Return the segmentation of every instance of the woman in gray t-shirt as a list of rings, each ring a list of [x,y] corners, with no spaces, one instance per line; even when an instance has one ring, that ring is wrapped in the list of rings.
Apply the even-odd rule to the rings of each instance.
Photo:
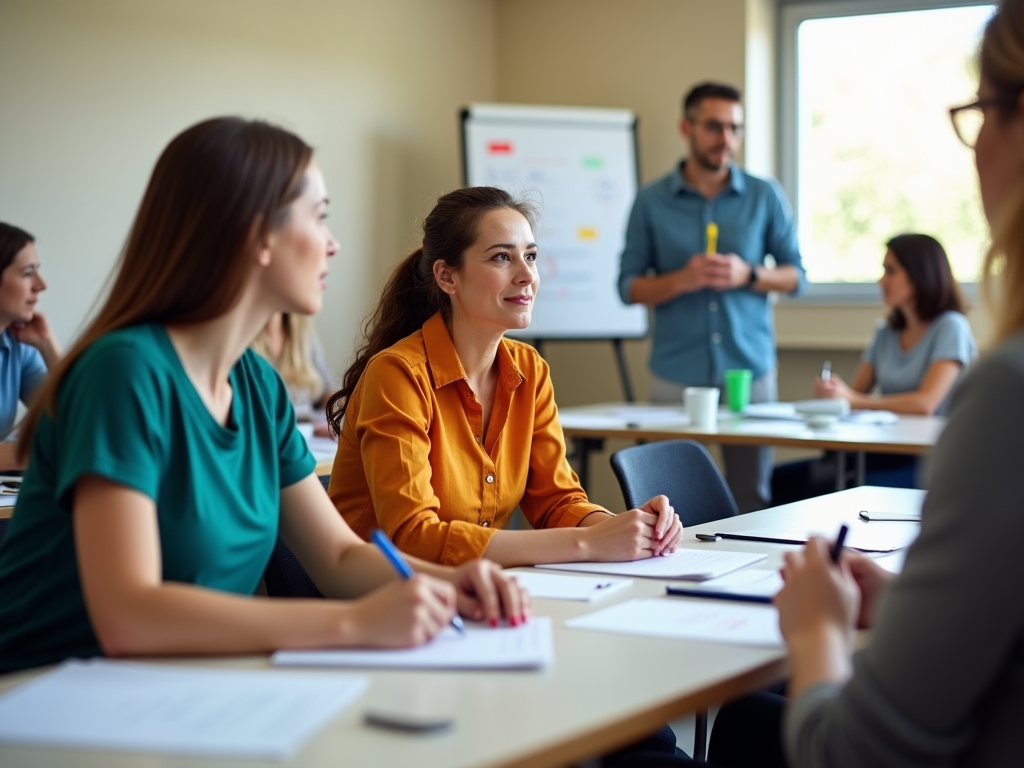
[[[970,327],[963,313],[963,302],[944,250],[938,241],[925,234],[902,234],[889,241],[883,264],[883,275],[879,280],[884,302],[890,311],[885,323],[879,326],[863,356],[852,383],[848,385],[838,376],[815,382],[816,397],[847,399],[853,409],[882,409],[905,414],[944,414],[953,388],[977,353]]]

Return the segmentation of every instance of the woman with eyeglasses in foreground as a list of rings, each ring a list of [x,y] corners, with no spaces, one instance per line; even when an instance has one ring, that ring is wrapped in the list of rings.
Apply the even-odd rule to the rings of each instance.
[[[726,705],[716,720],[709,759],[717,766],[787,765],[791,768],[922,768],[926,766],[1005,767],[1024,763],[1024,604],[1017,589],[1024,581],[1024,463],[1024,185],[1024,0],[1004,0],[987,26],[981,44],[978,101],[952,114],[975,111],[985,116],[975,143],[958,122],[958,133],[974,150],[983,206],[993,237],[984,268],[986,291],[995,308],[996,344],[966,376],[953,396],[949,422],[932,454],[920,535],[909,549],[902,572],[895,577],[864,556],[846,553],[838,567],[831,562],[827,542],[814,538],[802,553],[787,553],[782,573],[786,584],[775,599],[790,657],[789,700],[774,700],[775,728],[767,694]],[[872,628],[868,647],[853,656],[853,633],[856,626]],[[633,760],[633,765],[667,765],[659,759]],[[783,762],[778,725],[783,706]]]
[[[32,456],[8,535],[0,552],[0,672],[59,662],[67,657],[250,653],[302,647],[419,645],[440,632],[458,611],[481,621],[529,613],[526,596],[492,564],[479,561],[454,569],[414,561],[424,573],[403,582],[376,547],[363,543],[338,516],[313,471],[316,464],[297,428],[285,386],[272,367],[248,346],[274,312],[315,313],[321,306],[330,257],[339,249],[325,222],[328,201],[324,180],[308,145],[291,133],[262,122],[223,117],[199,123],[174,138],[156,164],[121,258],[108,298],[81,338],[54,370],[23,425],[18,449]],[[328,600],[276,600],[253,597],[279,533]]]

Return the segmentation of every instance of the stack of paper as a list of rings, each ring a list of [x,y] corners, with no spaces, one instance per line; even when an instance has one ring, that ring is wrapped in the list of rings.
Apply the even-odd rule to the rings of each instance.
[[[562,570],[601,573],[629,576],[700,581],[724,575],[765,559],[765,554],[716,550],[681,549],[673,554],[627,562],[591,562],[548,564],[539,567]]]
[[[56,747],[264,759],[285,759],[298,751],[302,744],[360,695],[369,684],[368,678],[342,675],[326,677],[276,671],[213,670],[99,659],[85,661],[73,660],[0,696],[0,741]]]
[[[494,628],[466,623],[464,635],[451,628],[447,628],[431,642],[416,648],[387,650],[376,649],[345,650],[279,651],[272,656],[273,664],[294,666],[429,669],[524,669],[546,667],[553,661],[554,651],[551,621],[549,617],[535,617],[519,627],[504,627]]]

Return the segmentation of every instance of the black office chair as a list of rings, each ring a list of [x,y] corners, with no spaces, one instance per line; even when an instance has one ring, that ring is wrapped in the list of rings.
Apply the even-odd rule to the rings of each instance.
[[[322,598],[323,596],[306,572],[299,561],[282,540],[278,538],[264,574],[264,584],[269,597]],[[330,478],[329,474],[318,477],[326,491]]]
[[[627,509],[637,508],[656,495],[667,496],[684,526],[695,525],[737,515],[739,510],[729,488],[710,455],[703,445],[694,441],[681,439],[650,443],[629,447],[612,454],[610,461],[624,498]],[[708,716],[706,709],[695,713],[695,732],[694,759],[704,761],[706,754]]]
[[[620,450],[611,456],[611,465],[621,488],[627,509],[637,508],[655,495],[667,495],[684,526],[690,526],[738,515],[739,510],[728,486],[707,450],[699,443],[689,440],[673,440],[639,445]]]
[[[0,518],[0,544],[1,546],[7,534],[9,525],[12,519],[9,518]]]

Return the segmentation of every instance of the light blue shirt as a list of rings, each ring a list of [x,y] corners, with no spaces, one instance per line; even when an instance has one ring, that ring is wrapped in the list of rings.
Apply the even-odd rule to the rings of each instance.
[[[887,324],[880,325],[862,357],[863,361],[872,365],[875,373],[876,386],[883,395],[902,393],[919,389],[924,377],[933,362],[945,360],[956,361],[962,364],[960,378],[965,374],[967,368],[977,356],[977,348],[967,318],[961,313],[952,311],[944,313],[933,320],[923,338],[909,350],[904,351],[900,348],[899,333]],[[936,410],[936,415],[944,415],[948,408],[952,390]]]
[[[719,232],[718,253],[734,253],[752,265],[764,265],[766,254],[774,257],[777,266],[795,265],[800,279],[795,294],[801,292],[806,284],[791,210],[780,187],[772,180],[757,178],[732,165],[728,186],[710,201],[684,182],[682,174],[685,161],[672,171],[639,191],[629,219],[619,278],[620,297],[628,304],[631,284],[636,277],[673,271],[684,267],[695,254],[704,254],[707,223],[716,222]],[[750,368],[757,379],[776,368],[776,357],[773,318],[766,294],[743,287],[722,292],[706,289],[682,295],[655,308],[650,370],[662,378],[690,385],[721,385],[726,368]]]
[[[27,404],[45,380],[47,369],[41,354],[36,348],[17,340],[8,327],[0,335],[0,441],[8,436],[16,419],[19,400]]]

